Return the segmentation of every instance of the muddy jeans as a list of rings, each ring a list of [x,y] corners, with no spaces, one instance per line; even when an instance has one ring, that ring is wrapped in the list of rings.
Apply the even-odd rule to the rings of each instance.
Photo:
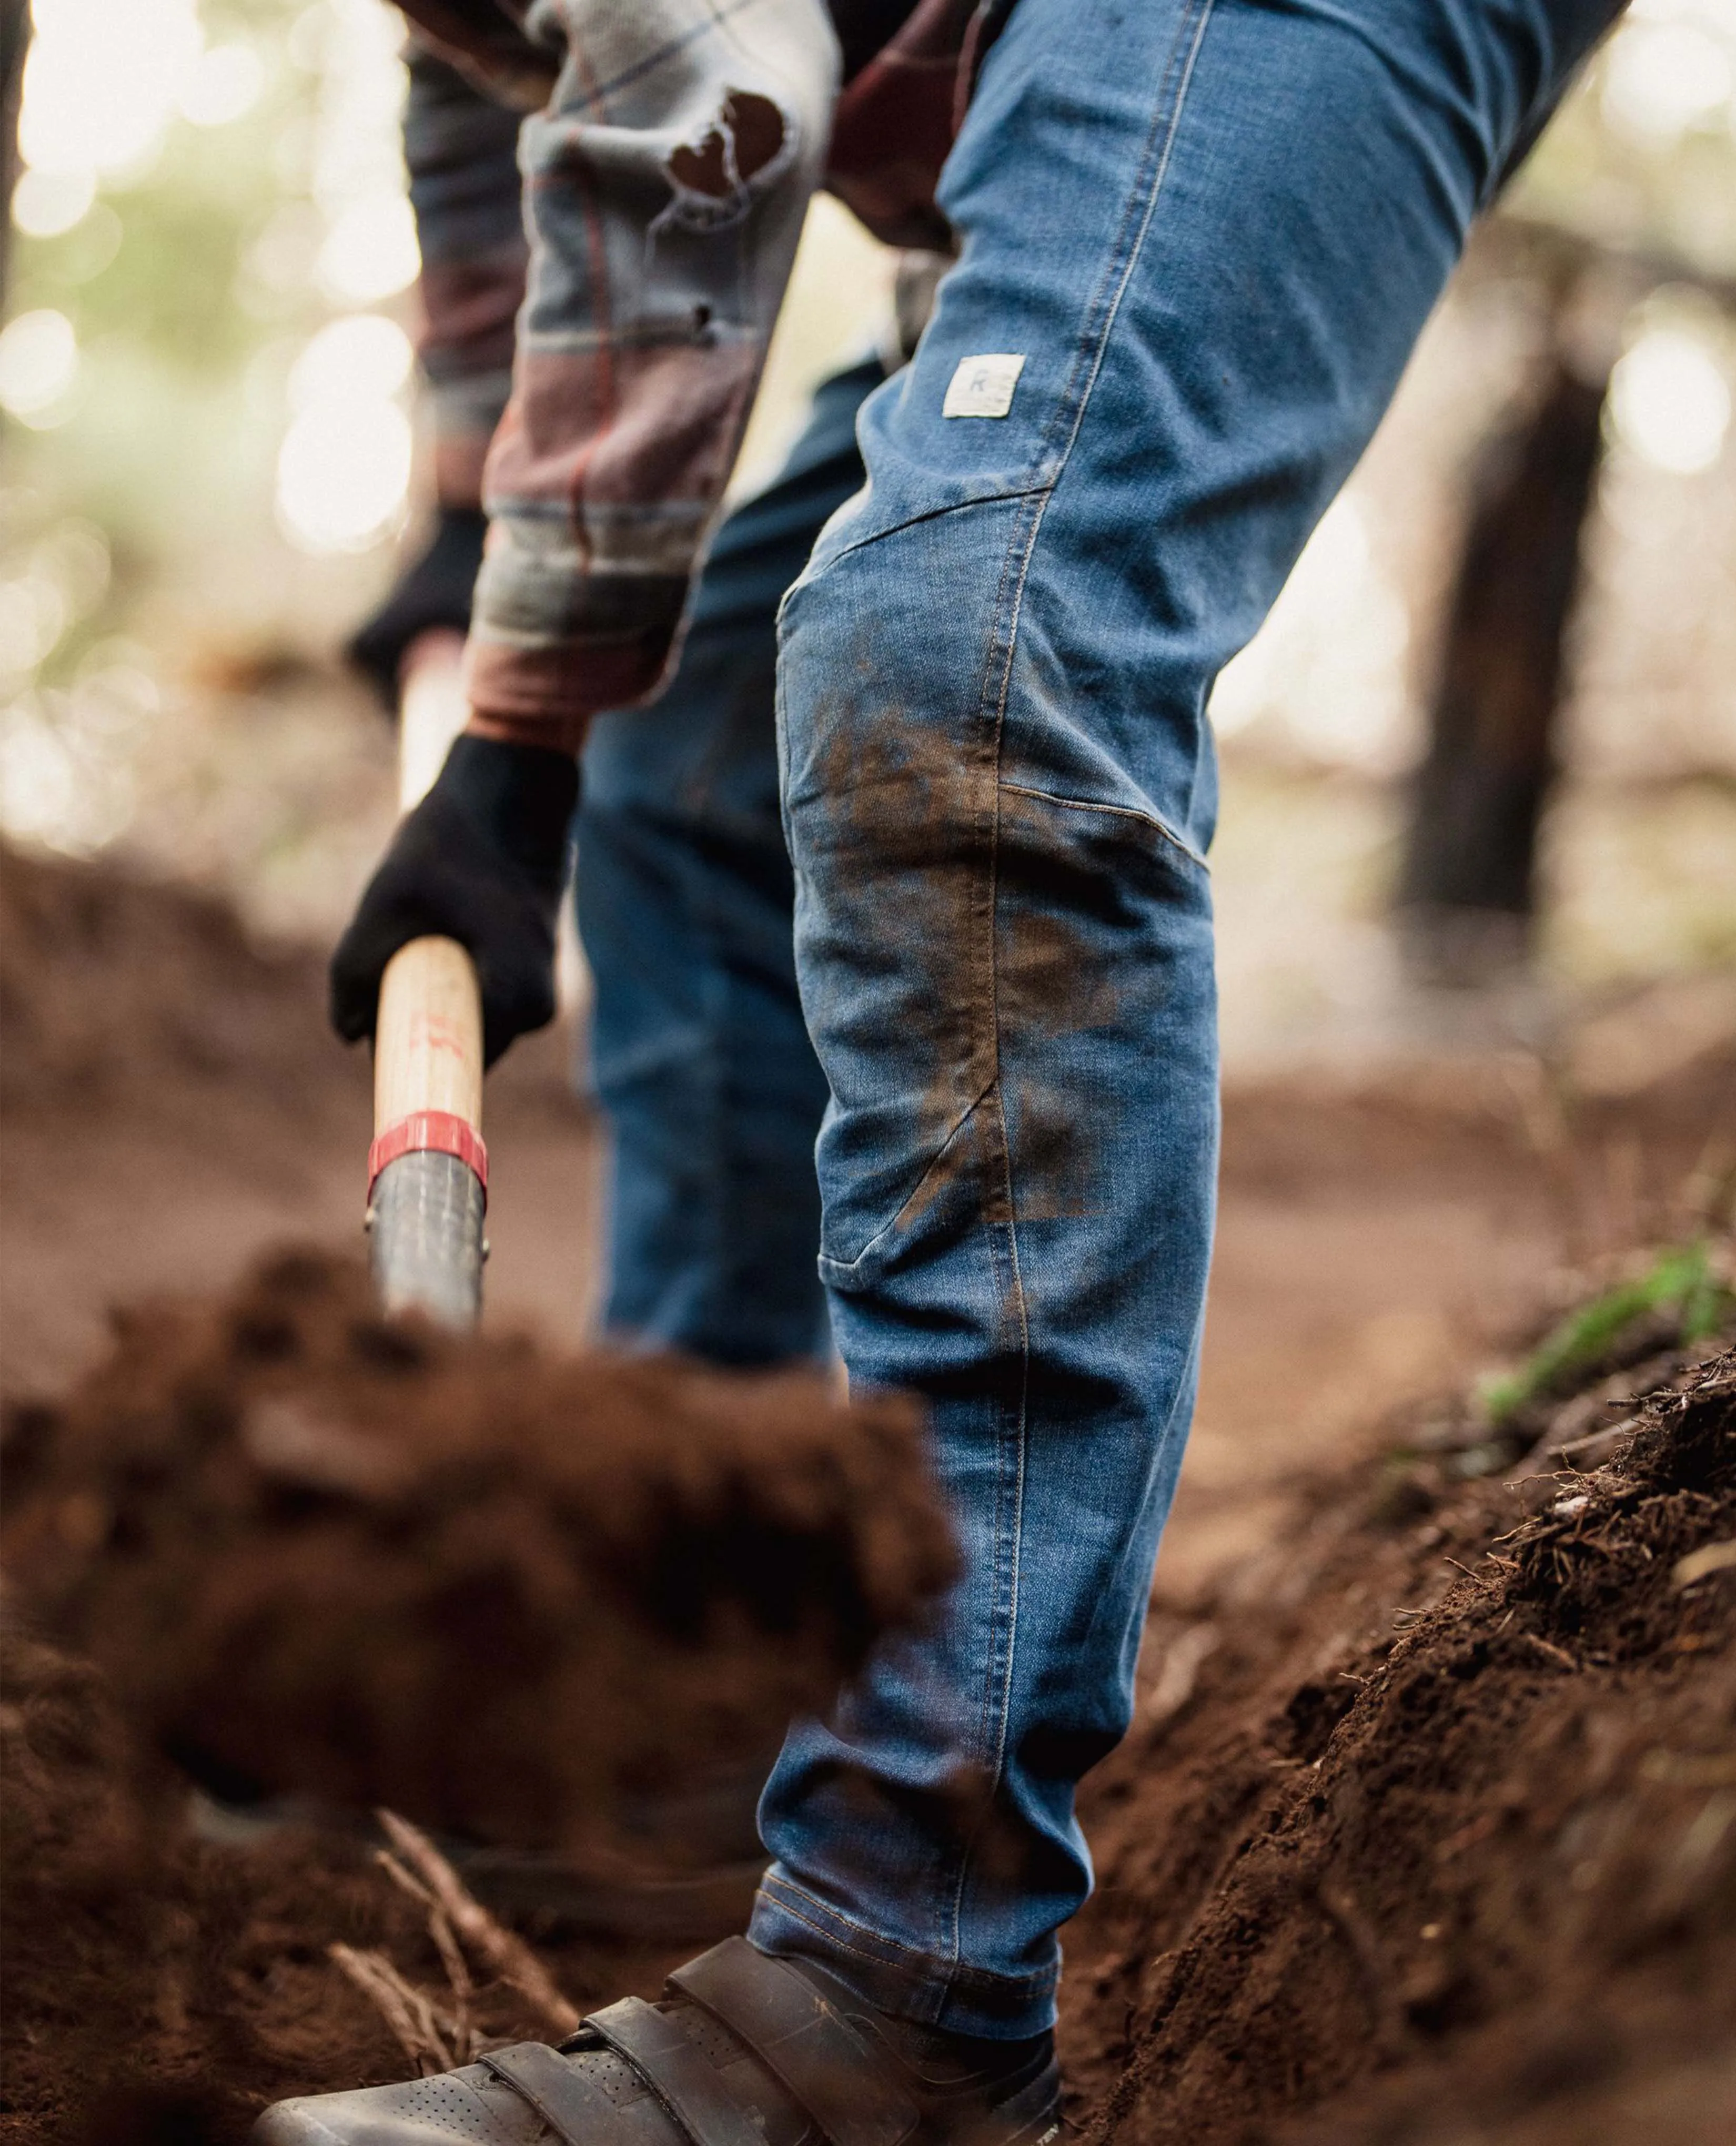
[[[912,364],[866,402],[859,430],[870,482],[830,521],[781,612],[778,716],[802,1005],[831,1094],[818,1146],[823,1280],[851,1380],[923,1393],[968,1562],[943,1622],[880,1657],[831,1721],[792,1730],[761,1807],[771,1865],[750,1933],[766,1949],[824,1957],[875,2001],[951,2029],[1012,2038],[1050,2023],[1062,1924],[1089,1889],[1075,1784],[1125,1731],[1153,1557],[1180,1463],[1195,1389],[1212,1215],[1218,1111],[1208,848],[1216,794],[1205,702],[1216,672],[1259,626],[1307,535],[1367,442],[1479,208],[1614,10],[1613,0],[1020,0],[986,61],[940,192],[965,248]]]

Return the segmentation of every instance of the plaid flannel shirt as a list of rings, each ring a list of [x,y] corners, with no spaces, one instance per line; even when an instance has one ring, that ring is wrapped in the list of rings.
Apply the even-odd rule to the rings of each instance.
[[[1006,9],[1001,0],[398,0],[427,44],[526,117],[519,139],[529,257],[475,175],[501,154],[501,132],[445,107],[432,76],[413,90],[408,133],[413,187],[442,202],[442,242],[423,265],[441,497],[458,501],[476,484],[476,457],[511,358],[511,390],[481,477],[491,530],[473,612],[469,659],[473,727],[497,736],[576,749],[592,715],[653,696],[671,661],[694,572],[745,428],[811,192],[826,183],[890,243],[924,247],[947,242],[932,193],[980,49]],[[521,287],[516,338],[506,331]]]

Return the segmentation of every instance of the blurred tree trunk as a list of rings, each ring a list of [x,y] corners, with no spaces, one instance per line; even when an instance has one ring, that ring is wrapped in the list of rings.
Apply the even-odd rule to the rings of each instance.
[[[1557,767],[1556,721],[1564,676],[1564,640],[1579,578],[1579,535],[1599,466],[1604,384],[1589,384],[1557,358],[1539,402],[1489,452],[1477,482],[1469,525],[1452,597],[1427,756],[1415,783],[1398,898],[1413,966],[1434,981],[1474,981],[1522,956],[1535,902],[1535,857],[1539,826]]]
[[[30,34],[28,0],[0,0],[0,155],[3,155],[3,197],[0,197],[0,299],[3,297],[8,285],[10,262],[11,202],[18,170],[17,134],[23,60]]]

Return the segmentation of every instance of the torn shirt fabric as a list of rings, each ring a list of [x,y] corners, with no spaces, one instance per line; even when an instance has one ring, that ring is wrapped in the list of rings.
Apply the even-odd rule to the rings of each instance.
[[[745,429],[811,192],[829,183],[880,236],[904,246],[945,242],[932,191],[955,127],[974,27],[1005,11],[967,0],[400,0],[423,39],[509,104],[533,108],[518,140],[530,257],[507,402],[488,454],[483,486],[491,530],[472,616],[469,687],[479,726],[495,735],[576,749],[592,715],[651,697],[668,671],[695,569]],[[455,407],[445,432],[461,436],[466,416]]]

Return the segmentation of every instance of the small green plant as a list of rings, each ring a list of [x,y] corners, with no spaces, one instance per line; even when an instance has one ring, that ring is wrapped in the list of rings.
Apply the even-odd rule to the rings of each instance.
[[[1481,1396],[1488,1419],[1495,1428],[1505,1424],[1524,1405],[1599,1359],[1642,1317],[1674,1309],[1679,1345],[1689,1346],[1714,1331],[1730,1304],[1730,1293],[1720,1278],[1704,1241],[1664,1250],[1643,1276],[1617,1285],[1572,1314],[1551,1332],[1532,1355],[1514,1371],[1489,1382]]]

